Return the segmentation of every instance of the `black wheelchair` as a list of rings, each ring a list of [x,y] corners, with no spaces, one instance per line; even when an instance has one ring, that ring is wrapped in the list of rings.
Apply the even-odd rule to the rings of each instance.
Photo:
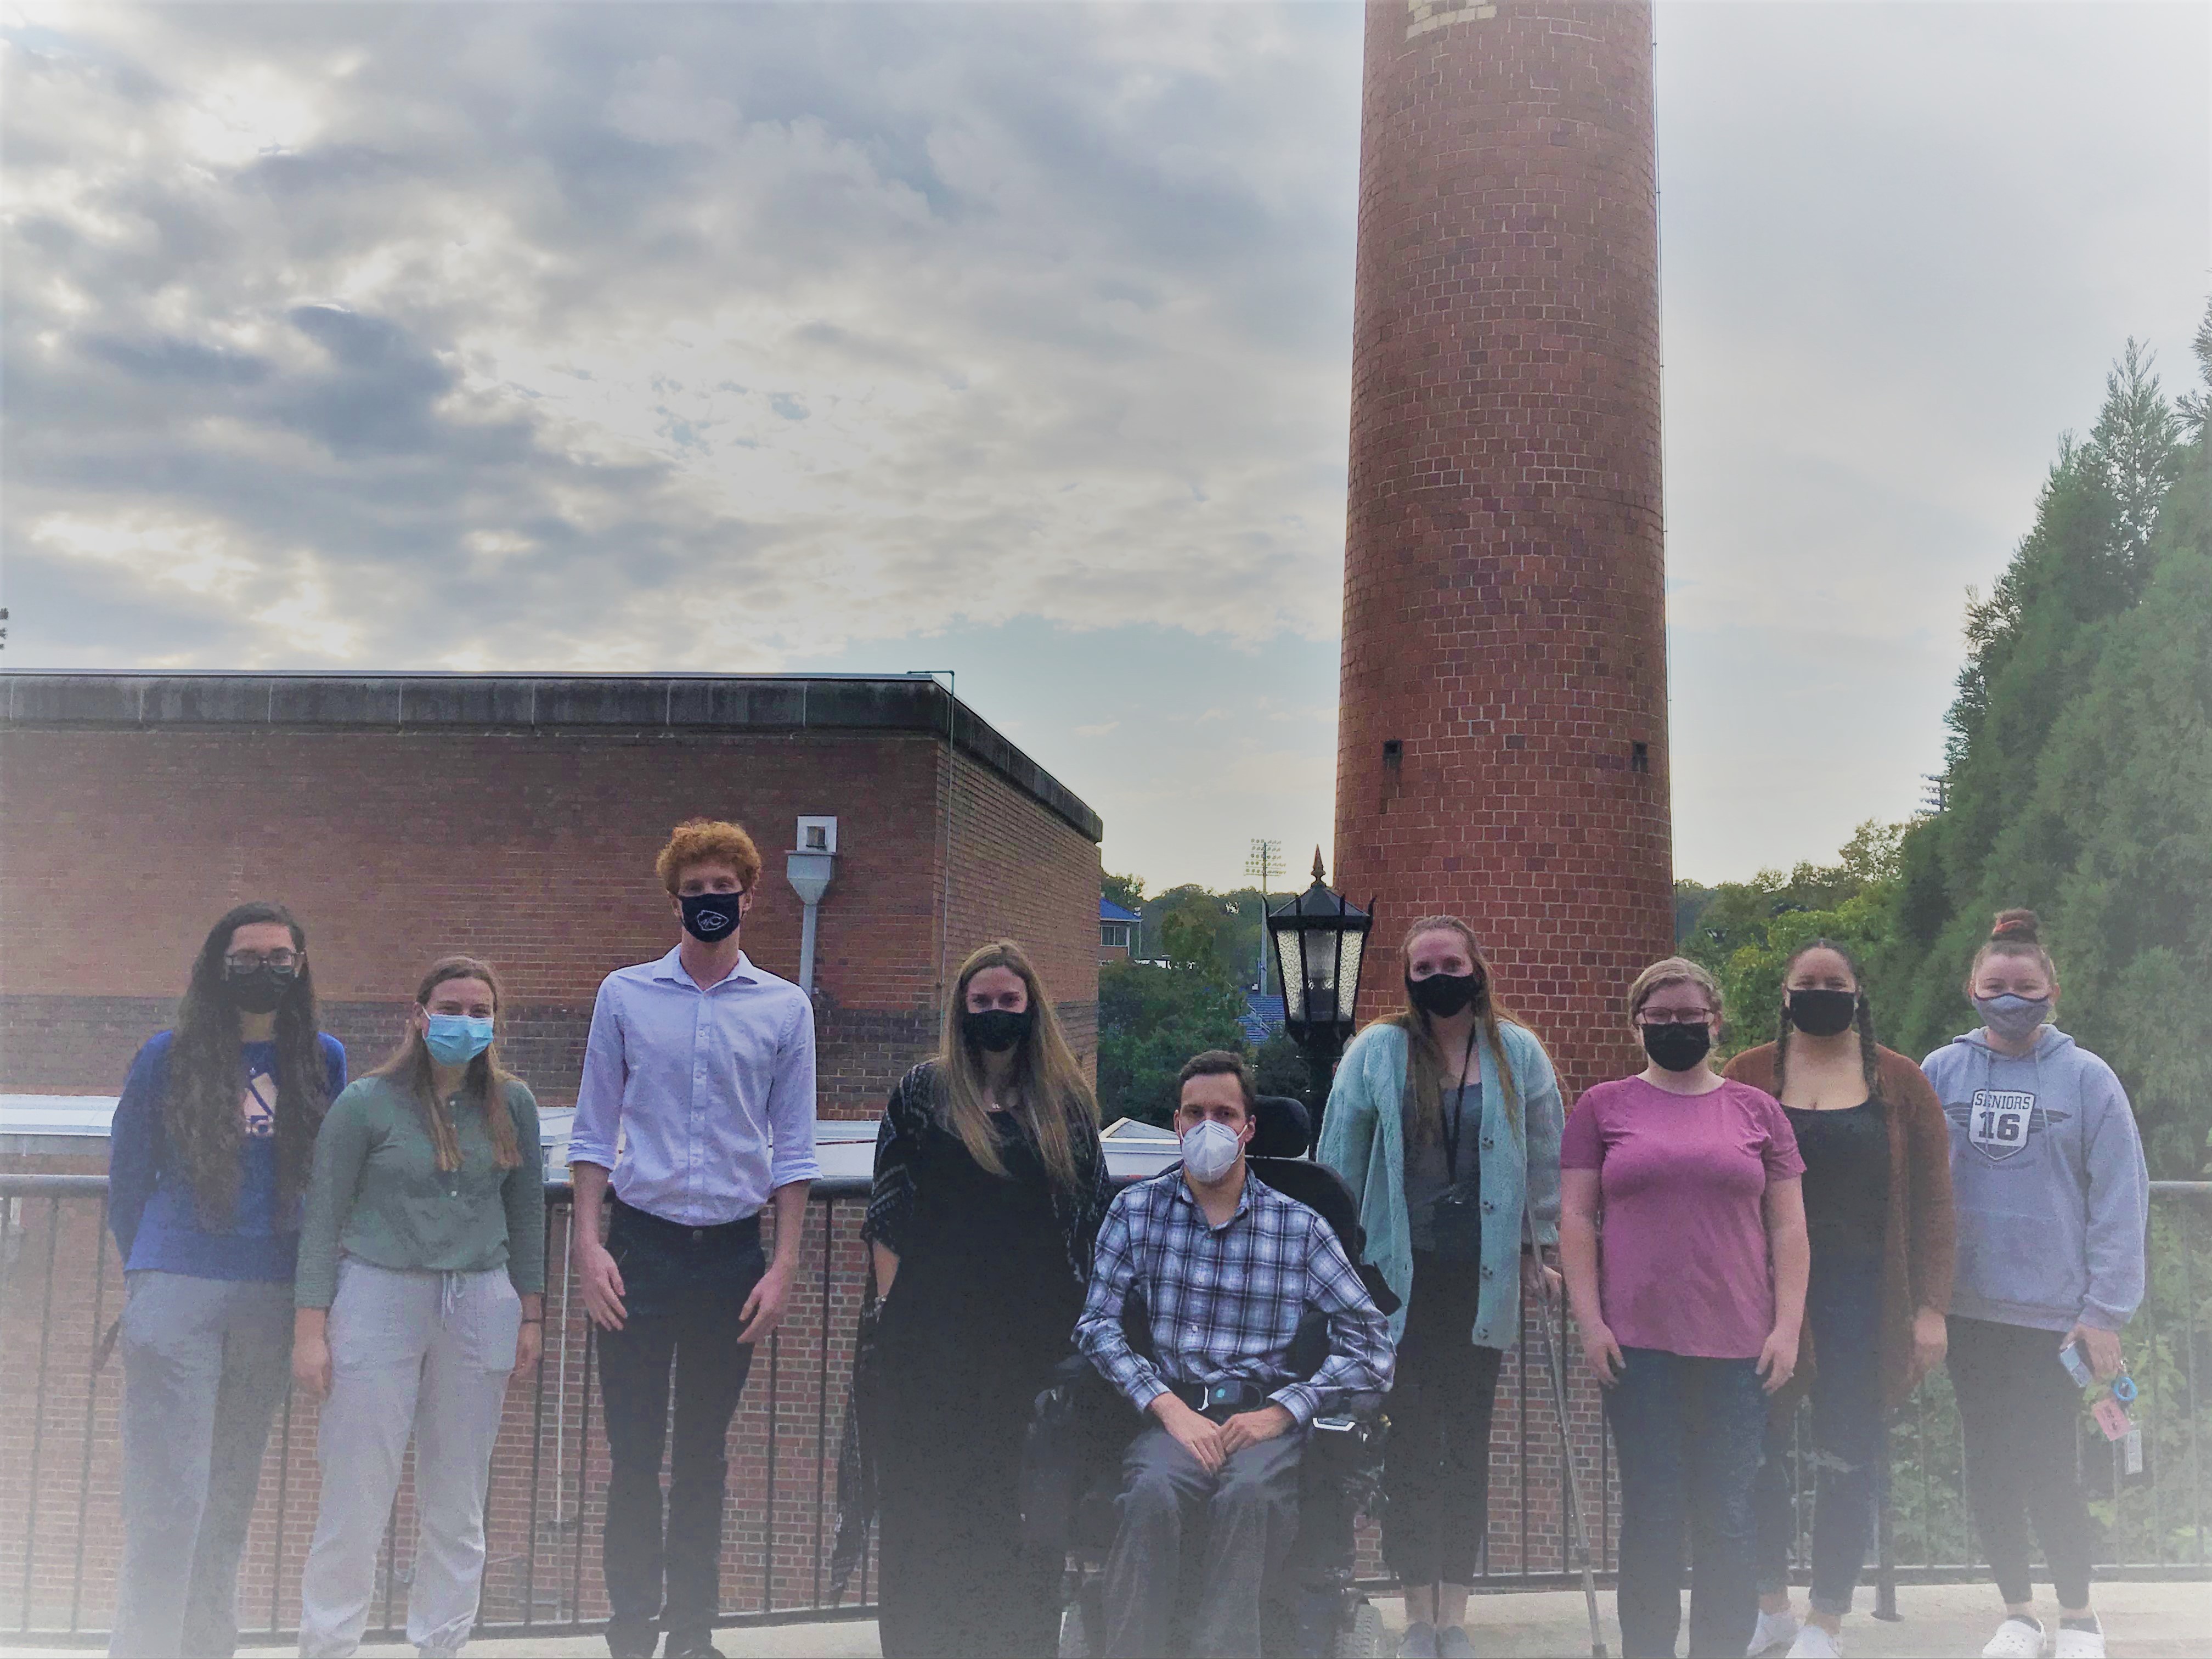
[[[1380,1394],[1356,1395],[1312,1424],[1301,1465],[1298,1532],[1287,1557],[1263,1589],[1262,1639],[1266,1659],[1381,1659],[1385,1638],[1380,1613],[1355,1586],[1353,1527],[1358,1514],[1379,1512],[1386,1420]],[[1057,1549],[1068,1564],[1060,1644],[1061,1659],[1086,1659],[1102,1649],[1104,1561],[1115,1539],[1123,1450],[1148,1421],[1080,1355],[1072,1357],[1036,1400],[1026,1437],[1022,1479],[1024,1543],[1048,1555]],[[1381,1310],[1394,1313],[1399,1302],[1364,1256],[1364,1235],[1352,1195],[1340,1176],[1305,1158],[1312,1136],[1305,1108],[1293,1098],[1262,1097],[1249,1152],[1249,1172],[1277,1191],[1315,1210],[1328,1222]],[[1310,1378],[1328,1357],[1326,1316],[1311,1310],[1303,1320],[1289,1359],[1295,1376]],[[1149,1320],[1139,1297],[1131,1296],[1122,1322],[1133,1350],[1152,1355]]]

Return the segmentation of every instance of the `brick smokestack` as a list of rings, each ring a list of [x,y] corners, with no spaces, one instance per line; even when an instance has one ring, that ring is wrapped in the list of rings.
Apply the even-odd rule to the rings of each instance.
[[[1491,957],[1502,1000],[1546,1039],[1571,1092],[1641,1064],[1620,1012],[1621,993],[1640,966],[1670,951],[1673,937],[1661,477],[1661,360],[1650,8],[1534,0],[1369,0],[1366,27],[1336,826],[1337,883],[1358,902],[1379,897],[1363,1016],[1399,1004],[1399,938],[1413,918],[1442,911],[1467,918]]]

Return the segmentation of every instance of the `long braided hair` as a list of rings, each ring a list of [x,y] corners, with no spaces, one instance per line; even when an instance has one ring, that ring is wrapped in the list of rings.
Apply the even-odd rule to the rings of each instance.
[[[1786,961],[1782,974],[1784,988],[1779,1019],[1775,1063],[1774,1092],[1778,1098],[1785,1082],[1790,1043],[1795,1028],[1789,1014],[1787,981],[1799,963],[1808,955],[1820,949],[1831,951],[1842,960],[1853,980],[1857,995],[1854,1023],[1858,1035],[1863,1077],[1869,1099],[1878,1098],[1879,1055],[1870,999],[1860,966],[1846,948],[1826,938],[1816,938],[1800,945]]]
[[[289,1206],[306,1189],[315,1137],[329,1105],[327,1074],[319,1044],[316,1000],[303,931],[285,907],[271,902],[251,902],[231,908],[213,925],[197,955],[174,1024],[162,1116],[167,1147],[190,1180],[201,1225],[210,1231],[227,1231],[234,1224],[243,1141],[240,1013],[226,992],[226,958],[238,929],[260,923],[285,927],[301,962],[274,1014],[277,1097],[274,1113],[279,1205]]]

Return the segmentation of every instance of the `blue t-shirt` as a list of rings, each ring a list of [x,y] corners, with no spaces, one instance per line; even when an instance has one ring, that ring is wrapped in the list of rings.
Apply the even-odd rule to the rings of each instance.
[[[276,1046],[272,1041],[242,1043],[240,1109],[245,1130],[236,1206],[228,1227],[211,1231],[203,1226],[189,1173],[170,1155],[164,1120],[172,1032],[163,1031],[147,1042],[135,1060],[110,1127],[109,1222],[127,1270],[152,1270],[225,1280],[289,1281],[294,1276],[301,1216],[297,1200],[278,1214],[275,1119],[278,1079]],[[318,1035],[331,1099],[346,1085],[346,1054],[336,1038]]]

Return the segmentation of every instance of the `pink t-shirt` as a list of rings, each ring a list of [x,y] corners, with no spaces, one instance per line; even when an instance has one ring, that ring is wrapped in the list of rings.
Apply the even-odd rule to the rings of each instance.
[[[1602,1206],[1600,1285],[1604,1319],[1620,1345],[1702,1358],[1756,1358],[1773,1325],[1773,1286],[1762,1205],[1768,1182],[1802,1176],[1804,1168],[1791,1127],[1779,1103],[1759,1089],[1730,1079],[1705,1096],[1679,1096],[1634,1077],[1595,1085],[1584,1093],[1565,1127],[1561,1168],[1599,1170]]]

